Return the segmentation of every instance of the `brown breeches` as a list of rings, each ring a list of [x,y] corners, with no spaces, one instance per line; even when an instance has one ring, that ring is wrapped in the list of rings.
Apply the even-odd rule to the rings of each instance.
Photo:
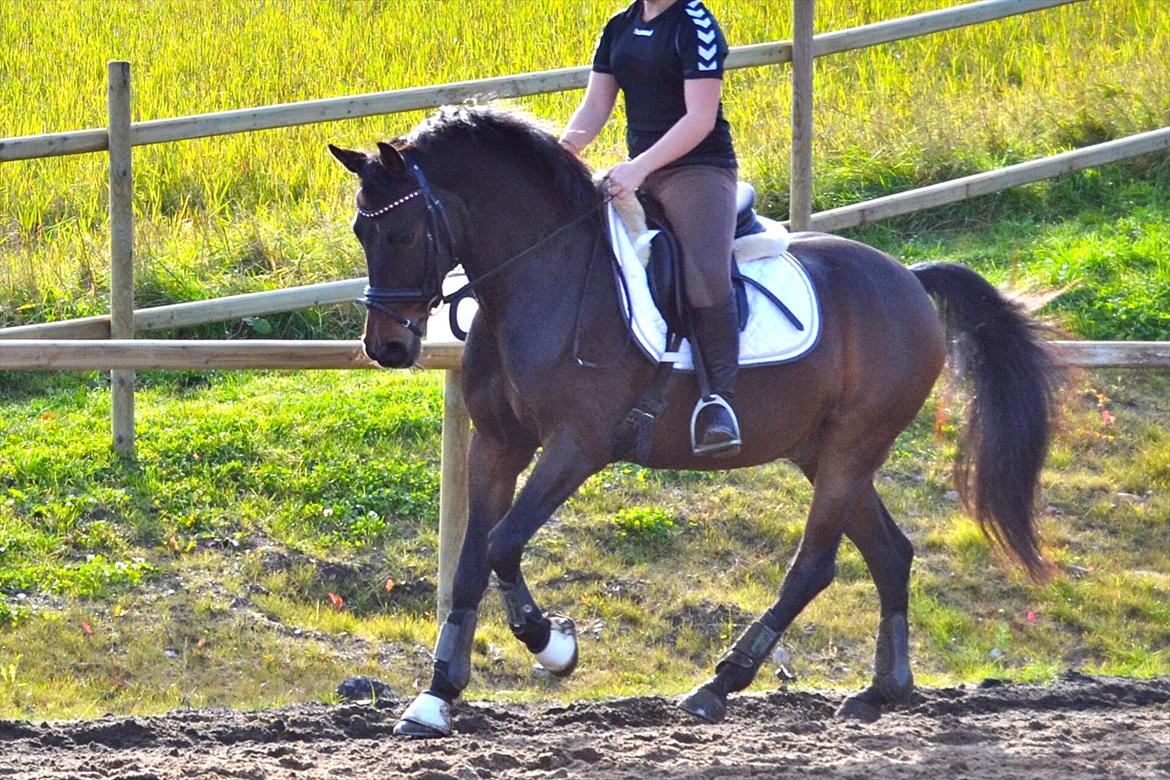
[[[674,231],[681,249],[688,303],[693,307],[704,308],[719,305],[727,301],[732,289],[730,272],[733,240],[736,220],[735,205],[737,169],[695,165],[658,170],[646,178],[641,188],[659,200]]]

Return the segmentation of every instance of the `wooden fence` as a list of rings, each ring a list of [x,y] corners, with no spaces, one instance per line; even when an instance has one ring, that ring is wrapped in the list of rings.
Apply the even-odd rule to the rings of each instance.
[[[363,354],[360,341],[330,340],[243,340],[158,340],[132,339],[85,342],[65,340],[23,340],[4,343],[0,370],[50,370],[63,371],[86,370],[225,370],[258,369],[280,370],[377,369]],[[1058,364],[1087,368],[1170,368],[1170,342],[1055,341],[1049,343]],[[453,371],[461,368],[463,346],[460,342],[424,342],[418,362],[420,368]]]
[[[149,369],[334,369],[370,367],[356,342],[282,341],[209,342],[132,340],[134,333],[235,319],[353,300],[366,281],[358,279],[139,310],[133,308],[132,148],[136,146],[418,110],[473,99],[507,98],[579,89],[586,85],[588,66],[441,85],[140,122],[130,122],[130,65],[111,61],[108,70],[108,127],[0,140],[0,162],[105,151],[110,159],[111,316],[0,329],[0,370],[111,370],[113,381],[114,444],[118,452],[133,453],[133,371]],[[989,0],[859,27],[813,35],[815,0],[794,0],[794,40],[733,47],[726,62],[729,69],[793,63],[791,226],[832,231],[975,197],[1022,184],[1170,148],[1170,127],[866,202],[812,214],[813,58],[1043,10],[1085,0]],[[451,580],[466,520],[466,458],[469,424],[460,393],[460,343],[425,344],[420,365],[446,370],[440,510],[439,612],[449,607]],[[1055,347],[1062,360],[1071,364],[1099,367],[1170,367],[1170,343],[1059,342]]]

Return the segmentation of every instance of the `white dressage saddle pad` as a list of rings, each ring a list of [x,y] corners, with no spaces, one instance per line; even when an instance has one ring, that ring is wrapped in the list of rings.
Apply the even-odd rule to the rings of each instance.
[[[779,223],[759,216],[768,233],[777,236],[774,252],[765,257],[746,258],[737,252],[741,274],[759,282],[787,306],[805,328],[799,331],[762,293],[746,284],[750,315],[746,328],[740,335],[740,366],[757,366],[790,362],[804,355],[816,345],[820,334],[820,308],[813,285],[801,263],[787,251],[786,231]],[[623,310],[630,318],[629,327],[640,348],[656,363],[671,362],[676,370],[694,370],[690,345],[684,340],[677,353],[667,352],[667,325],[652,298],[646,271],[639,260],[634,244],[616,211],[610,204],[608,214],[611,240],[621,273],[625,275],[626,285],[619,284]],[[758,247],[760,238],[752,235],[749,240]],[[631,305],[625,304],[627,289]]]

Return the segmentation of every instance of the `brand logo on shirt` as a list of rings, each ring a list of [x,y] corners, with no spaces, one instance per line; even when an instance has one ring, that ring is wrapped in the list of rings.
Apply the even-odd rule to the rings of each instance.
[[[634,35],[645,37],[649,37],[653,35],[655,31],[648,29],[636,28],[632,31]]]
[[[720,67],[717,60],[718,46],[715,42],[716,36],[715,31],[711,29],[713,21],[700,0],[690,0],[685,9],[697,28],[697,33],[700,43],[697,47],[699,61],[697,66],[699,71],[715,71]],[[702,44],[708,44],[705,48]]]

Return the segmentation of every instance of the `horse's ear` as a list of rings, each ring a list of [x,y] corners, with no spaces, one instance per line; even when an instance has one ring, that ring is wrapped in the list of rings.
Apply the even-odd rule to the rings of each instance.
[[[350,171],[355,174],[359,174],[368,159],[366,154],[361,152],[340,148],[328,143],[328,149],[338,161]]]
[[[406,164],[401,154],[397,148],[390,144],[383,142],[378,142],[379,156],[380,163],[387,172],[393,177],[397,177],[404,176],[406,172]]]

